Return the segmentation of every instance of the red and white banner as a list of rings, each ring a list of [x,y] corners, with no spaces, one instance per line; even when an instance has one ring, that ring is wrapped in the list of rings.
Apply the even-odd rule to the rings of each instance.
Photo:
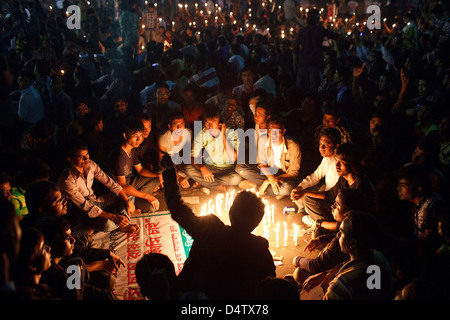
[[[109,249],[118,255],[125,263],[125,268],[120,268],[117,274],[116,287],[116,294],[119,299],[128,300],[139,300],[144,299],[140,293],[135,274],[135,267],[137,262],[146,254],[151,253],[161,253],[167,255],[174,264],[175,270],[177,274],[180,272],[189,253],[193,240],[180,225],[171,218],[170,212],[166,211],[151,214],[147,213],[131,217],[131,223],[137,224],[141,227],[137,233],[129,234],[118,232],[105,233],[103,237],[95,239],[97,246]]]

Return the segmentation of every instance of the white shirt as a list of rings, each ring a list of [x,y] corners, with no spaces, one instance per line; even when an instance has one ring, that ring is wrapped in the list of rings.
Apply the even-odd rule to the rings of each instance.
[[[339,178],[336,171],[335,160],[334,156],[331,159],[324,156],[321,162],[314,172],[305,178],[303,180],[299,185],[304,189],[311,187],[318,184],[322,178],[325,178],[325,189],[321,188],[321,191],[326,191],[332,188],[337,182]]]
[[[281,155],[284,149],[284,141],[283,143],[277,146],[277,145],[272,144],[272,148],[274,157],[273,159],[274,161],[274,165],[278,168],[282,168],[281,163]]]

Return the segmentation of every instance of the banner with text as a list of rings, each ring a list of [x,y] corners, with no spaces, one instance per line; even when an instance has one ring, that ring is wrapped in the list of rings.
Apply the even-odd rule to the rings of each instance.
[[[193,240],[180,225],[171,218],[170,212],[165,211],[151,214],[144,214],[131,217],[131,223],[137,224],[141,227],[138,232],[130,234],[126,234],[122,232],[111,232],[109,235],[109,249],[116,253],[125,263],[125,268],[120,268],[117,274],[116,287],[116,293],[119,299],[128,300],[139,300],[143,298],[139,290],[134,271],[137,262],[146,254],[151,253],[161,253],[167,255],[174,264],[176,273],[179,274],[189,253]],[[102,247],[106,247],[104,243]]]

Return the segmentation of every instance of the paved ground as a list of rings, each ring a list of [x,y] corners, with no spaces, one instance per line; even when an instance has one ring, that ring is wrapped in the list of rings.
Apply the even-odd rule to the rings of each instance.
[[[293,258],[298,255],[302,255],[306,257],[311,257],[316,256],[318,252],[309,253],[303,251],[307,240],[311,239],[311,235],[304,233],[307,226],[303,224],[301,220],[303,216],[302,214],[293,214],[289,215],[282,213],[285,206],[296,206],[288,197],[277,201],[275,197],[269,196],[264,196],[261,198],[269,204],[270,211],[273,204],[273,223],[270,219],[270,224],[266,217],[255,231],[258,235],[265,236],[269,241],[270,245],[269,247],[275,260],[276,266],[277,277],[283,277],[287,274],[292,274],[295,269],[292,264]],[[226,194],[212,191],[208,194],[200,188],[181,189],[181,194],[184,199],[191,207],[197,215],[202,215],[202,207],[207,210],[208,205],[215,205],[218,196],[225,200]],[[229,224],[228,215],[228,211],[223,211],[220,215],[216,213],[221,218],[224,223]],[[294,236],[294,224],[298,225],[298,230],[297,245],[295,245]],[[279,226],[278,246],[277,247],[276,234],[277,222]],[[165,203],[161,203],[161,210],[167,210]],[[285,229],[287,230],[286,247],[285,245]],[[235,192],[240,190],[238,187]],[[232,191],[229,191],[229,197]]]

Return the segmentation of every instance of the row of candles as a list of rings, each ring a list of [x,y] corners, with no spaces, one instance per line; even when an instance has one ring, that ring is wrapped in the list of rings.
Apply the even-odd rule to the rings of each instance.
[[[283,245],[288,247],[289,231],[288,225],[286,221],[283,222],[283,229],[281,230],[281,226],[280,222],[274,223],[274,217],[275,209],[273,204],[270,205],[266,199],[261,199],[265,207],[265,212],[261,223],[253,232],[254,234],[261,233],[258,234],[269,240],[270,233],[270,229],[273,228],[275,235],[275,246],[279,248],[281,239],[280,238],[282,230],[283,232]],[[209,214],[215,214],[221,217],[223,212],[228,212],[233,203],[235,195],[235,190],[233,190],[229,193],[223,194],[222,193],[217,195],[215,201],[212,199],[202,205],[200,216],[205,216]],[[298,246],[298,238],[303,236],[305,231],[298,225],[294,223],[292,225],[292,238],[295,246]],[[254,189],[250,189],[251,192],[258,194]]]

